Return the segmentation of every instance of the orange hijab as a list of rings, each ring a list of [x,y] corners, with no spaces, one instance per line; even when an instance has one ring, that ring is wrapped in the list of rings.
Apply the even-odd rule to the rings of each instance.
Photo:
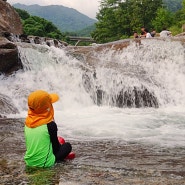
[[[52,104],[53,103],[59,100],[59,96],[56,94],[49,94],[45,91],[41,90],[38,90],[31,93],[28,98],[28,107],[29,107],[28,111],[28,115],[25,122],[25,125],[31,128],[34,128],[50,122],[54,120],[54,110]]]

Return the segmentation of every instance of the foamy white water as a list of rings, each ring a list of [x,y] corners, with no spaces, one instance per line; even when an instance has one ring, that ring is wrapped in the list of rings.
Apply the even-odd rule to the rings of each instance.
[[[110,139],[137,142],[156,144],[164,146],[172,147],[177,146],[185,146],[185,124],[184,122],[185,118],[184,111],[177,110],[159,109],[158,110],[152,109],[124,109],[105,107],[97,107],[95,106],[71,112],[67,111],[61,112],[56,112],[56,121],[59,127],[59,133],[66,138],[70,138],[74,139],[81,140],[104,139],[102,140]]]
[[[142,42],[143,46],[137,47],[133,43],[122,51],[115,54],[113,51],[105,51],[99,54],[95,54],[99,61],[99,65],[96,66],[96,81],[92,78],[88,68],[84,63],[66,55],[64,50],[51,47],[35,45],[29,47],[25,45],[19,47],[20,54],[24,67],[24,71],[20,70],[10,77],[0,76],[1,83],[0,85],[1,93],[9,97],[20,111],[20,115],[7,115],[10,117],[25,117],[27,108],[27,97],[31,91],[42,89],[52,93],[58,93],[60,97],[60,101],[54,104],[55,110],[55,120],[59,128],[59,134],[66,138],[79,140],[106,139],[113,139],[122,140],[127,142],[131,141],[135,142],[150,143],[165,146],[185,146],[185,88],[184,84],[185,78],[185,49],[179,42],[148,40]],[[110,101],[122,88],[128,89],[134,86],[140,88],[145,87],[149,90],[154,93],[158,100],[160,107],[159,109],[151,108],[142,108],[138,109],[134,108],[118,108],[111,105]],[[94,104],[95,88],[97,86],[109,93],[109,96],[105,97],[102,107]],[[91,87],[91,92],[86,91],[83,82],[84,68],[86,68],[90,77]]]

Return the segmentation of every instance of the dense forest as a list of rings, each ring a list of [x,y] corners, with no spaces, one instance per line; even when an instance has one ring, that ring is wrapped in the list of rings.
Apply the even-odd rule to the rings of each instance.
[[[43,18],[36,16],[32,16],[26,11],[21,9],[15,8],[14,9],[16,10],[20,17],[23,25],[23,33],[26,35],[31,35],[43,37],[47,37],[55,39],[57,39],[68,42],[68,43],[73,45],[77,42],[73,41],[70,41],[69,36],[90,36],[90,32],[96,27],[93,25],[88,27],[78,32],[62,32],[51,22]],[[88,45],[91,43],[87,42],[81,42],[80,45]]]
[[[104,43],[122,39],[132,37],[134,31],[140,32],[141,27],[144,26],[150,30],[154,29],[159,32],[165,27],[171,31],[173,35],[175,35],[182,32],[182,25],[185,24],[185,0],[121,0],[101,0],[99,11],[97,14],[97,23],[93,26],[87,27],[87,28],[77,32],[67,32],[63,33],[51,22],[46,20],[46,19],[35,16],[32,16],[27,12],[23,10],[17,9],[16,10],[19,14],[23,23],[24,33],[28,35],[33,35],[49,37],[58,39],[70,42],[68,38],[69,35],[78,36],[92,36],[97,43]]]
[[[19,9],[15,8],[15,9],[18,13],[21,19],[23,26],[23,30],[24,34],[28,35],[32,35],[44,37],[48,37],[56,39],[65,40],[65,34],[61,33],[61,31],[51,22],[37,16],[32,16],[27,12],[24,10]]]
[[[134,31],[140,32],[141,27],[144,27],[150,30],[154,29],[158,32],[162,31],[163,27],[165,27],[171,31],[174,36],[182,31],[182,25],[185,24],[185,0],[166,0],[166,5],[163,0],[123,0],[125,1],[119,0],[101,0],[100,10],[97,16],[98,22],[94,25],[96,25],[96,29],[92,32],[92,36],[96,41],[100,43],[104,43],[130,37],[132,36]],[[180,2],[181,2],[181,6],[177,9]]]

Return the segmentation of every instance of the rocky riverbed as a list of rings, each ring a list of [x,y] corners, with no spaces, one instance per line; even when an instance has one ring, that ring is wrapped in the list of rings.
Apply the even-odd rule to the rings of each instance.
[[[134,184],[139,185],[181,185],[185,184],[185,148],[167,148],[136,143],[130,143],[122,141],[109,141],[105,140],[87,141],[82,141],[70,140],[71,143],[76,154],[76,158],[71,161],[67,161],[57,164],[53,167],[48,169],[26,168],[23,159],[25,148],[23,128],[24,128],[24,119],[12,119],[0,118],[0,130],[1,134],[0,139],[1,143],[0,150],[1,159],[0,160],[0,181],[2,185],[14,184],[57,185],[55,184],[64,185],[111,185],[116,184],[130,185]]]

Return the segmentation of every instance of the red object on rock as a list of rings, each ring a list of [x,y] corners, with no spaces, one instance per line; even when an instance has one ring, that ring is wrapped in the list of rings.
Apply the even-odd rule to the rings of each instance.
[[[64,159],[74,159],[75,157],[75,153],[74,152],[70,152],[66,158]]]
[[[65,143],[65,139],[63,137],[59,136],[58,135],[58,140],[60,144],[64,144]]]
[[[70,152],[66,158],[64,159],[69,160],[76,158],[75,157],[75,153],[74,152]],[[59,136],[58,135],[58,140],[60,144],[64,144],[65,143],[65,139],[63,137]]]

